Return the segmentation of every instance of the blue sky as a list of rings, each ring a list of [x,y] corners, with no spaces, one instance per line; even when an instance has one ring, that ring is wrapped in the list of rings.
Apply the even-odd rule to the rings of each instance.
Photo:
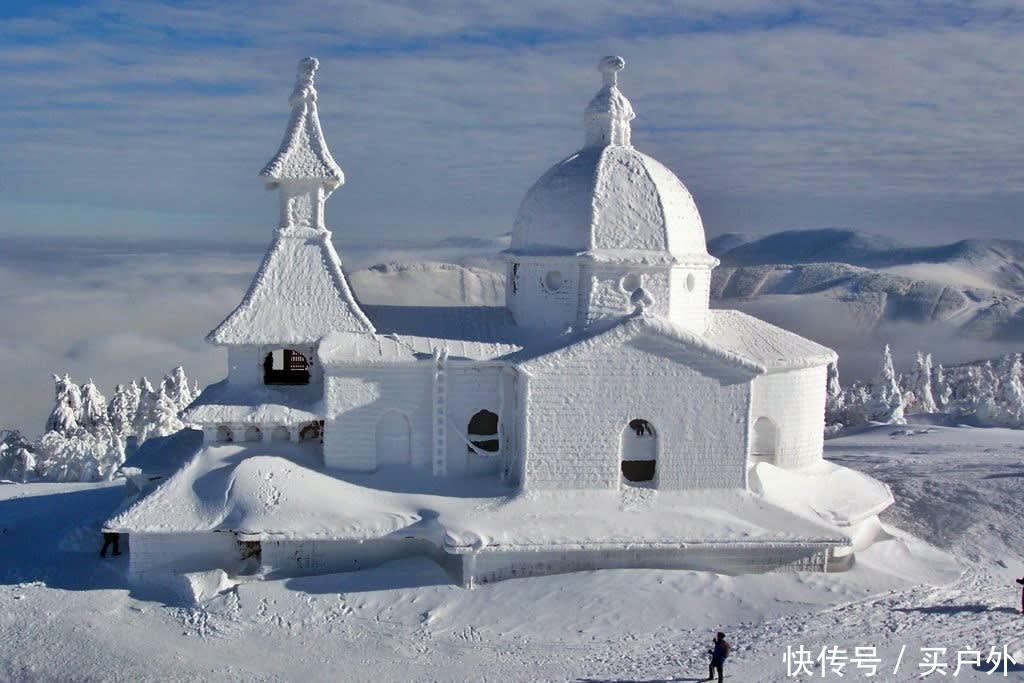
[[[0,3],[0,58],[5,105],[0,110],[0,236],[49,235],[212,238],[264,242],[277,221],[275,200],[255,175],[276,149],[285,125],[296,60],[308,53],[322,60],[318,83],[324,132],[348,179],[328,205],[328,222],[339,242],[497,234],[510,230],[518,202],[535,178],[582,143],[582,110],[600,82],[595,64],[603,54],[621,53],[628,62],[620,84],[637,111],[633,143],[668,164],[694,192],[710,234],[837,226],[882,232],[910,241],[936,241],[971,236],[1024,238],[1024,12],[1018,2],[826,2],[778,0],[723,2],[409,2],[140,2],[100,1]]]

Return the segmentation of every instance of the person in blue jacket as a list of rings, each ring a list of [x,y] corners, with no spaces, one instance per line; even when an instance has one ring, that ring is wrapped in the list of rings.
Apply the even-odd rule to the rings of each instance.
[[[723,679],[723,668],[725,660],[729,655],[731,647],[725,639],[726,635],[722,632],[718,632],[713,642],[713,648],[707,651],[711,658],[709,670],[708,682],[713,680],[717,670],[718,683],[722,683]]]

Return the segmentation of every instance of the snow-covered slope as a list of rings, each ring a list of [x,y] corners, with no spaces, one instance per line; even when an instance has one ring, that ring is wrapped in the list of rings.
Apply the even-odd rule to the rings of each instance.
[[[353,573],[243,583],[193,608],[170,604],[124,588],[125,558],[99,560],[97,527],[121,496],[120,486],[108,485],[0,485],[0,681],[96,680],[181,681],[191,680],[323,681],[436,681],[700,680],[707,672],[705,649],[715,631],[724,630],[735,649],[726,666],[729,680],[773,683],[794,680],[869,680],[850,662],[843,679],[812,664],[813,676],[789,677],[783,656],[789,648],[805,647],[815,659],[823,647],[875,647],[882,662],[874,681],[919,681],[924,648],[946,648],[947,679],[953,679],[958,650],[1007,651],[1023,662],[1019,587],[1012,581],[1023,574],[1024,516],[1019,501],[1024,465],[1024,431],[921,427],[877,428],[829,441],[826,455],[835,463],[860,470],[888,484],[897,499],[874,532],[876,544],[858,556],[853,570],[839,574],[776,574],[732,577],[701,572],[654,570],[614,570],[507,581],[468,591],[449,584],[450,577],[428,559],[403,561]],[[1011,664],[989,677],[990,664],[966,665],[955,680],[1024,680],[1024,666]],[[932,547],[905,535],[900,528],[956,556],[958,567]]]

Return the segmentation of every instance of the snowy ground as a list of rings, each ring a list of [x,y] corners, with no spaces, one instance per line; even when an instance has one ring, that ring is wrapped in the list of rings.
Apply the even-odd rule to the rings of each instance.
[[[694,680],[706,673],[705,648],[714,631],[725,630],[736,649],[727,666],[730,680],[790,681],[782,654],[801,645],[817,656],[822,647],[877,647],[882,663],[874,680],[918,680],[923,648],[948,648],[938,659],[948,664],[946,680],[952,678],[960,650],[1021,649],[1023,620],[1015,578],[1024,575],[1024,509],[1019,502],[1024,471],[1024,431],[932,427],[882,428],[829,441],[826,454],[838,463],[867,472],[891,485],[898,501],[883,520],[952,553],[960,568],[922,543],[895,538],[876,544],[849,573],[728,577],[702,573],[643,570],[608,571],[509,581],[469,591],[449,585],[449,577],[428,561],[403,561],[365,572],[245,584],[197,608],[170,604],[124,588],[125,559],[99,560],[96,526],[121,497],[119,485],[0,485],[0,681],[189,680],[491,680],[624,681]],[[866,671],[848,662],[842,676],[814,667],[814,679],[867,680]],[[1001,671],[965,665],[957,680],[1004,680]],[[1008,665],[1008,680],[1024,680],[1024,665]],[[905,645],[898,672],[892,672]]]

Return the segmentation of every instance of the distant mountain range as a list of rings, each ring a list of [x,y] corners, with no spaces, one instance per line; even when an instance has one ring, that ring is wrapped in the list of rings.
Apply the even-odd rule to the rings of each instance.
[[[821,310],[827,308],[846,321],[855,320],[862,329],[876,329],[889,323],[911,323],[939,326],[944,336],[955,334],[973,339],[1010,342],[1024,342],[1024,242],[1009,240],[965,240],[945,245],[921,247],[906,246],[889,237],[847,230],[825,229],[809,231],[785,231],[758,238],[737,234],[725,234],[708,241],[709,251],[722,261],[713,276],[712,297],[723,307],[760,310],[769,304],[797,303],[796,298]]]

